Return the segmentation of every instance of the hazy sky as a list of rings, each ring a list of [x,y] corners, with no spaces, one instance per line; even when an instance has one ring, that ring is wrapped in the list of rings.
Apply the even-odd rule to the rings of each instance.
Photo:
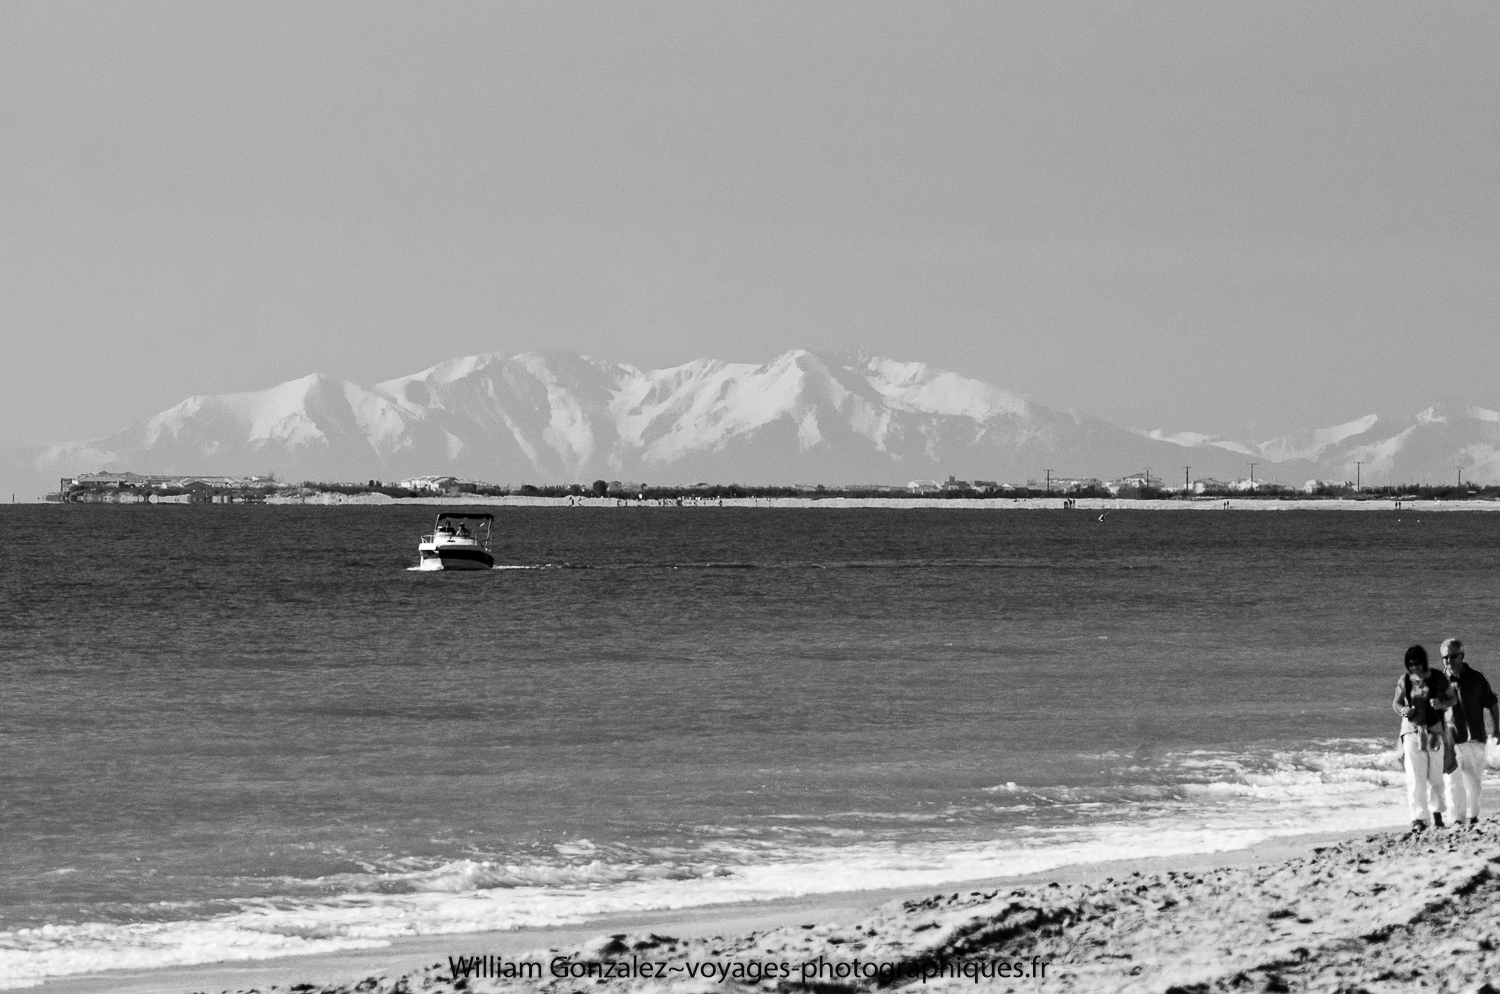
[[[1403,416],[1449,396],[1500,408],[1500,57],[1500,4],[688,3],[71,3],[11,1],[0,6],[0,446],[103,436],[195,393],[256,389],[318,370],[369,384],[471,352],[564,348],[650,368],[704,356],[760,362],[788,349],[867,350],[956,369],[1060,406],[1134,425],[1263,436],[1375,412]]]

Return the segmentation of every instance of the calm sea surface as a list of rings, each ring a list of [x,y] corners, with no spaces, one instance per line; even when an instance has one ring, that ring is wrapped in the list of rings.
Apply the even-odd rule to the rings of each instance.
[[[408,572],[434,508],[12,506],[0,508],[0,986],[63,972],[376,944],[393,935],[572,921],[588,914],[993,876],[1115,856],[1225,849],[1279,833],[1403,822],[1389,701],[1406,644],[1463,635],[1475,665],[1500,678],[1500,513],[1113,512],[1000,510],[496,509],[499,561],[533,568],[458,574]]]

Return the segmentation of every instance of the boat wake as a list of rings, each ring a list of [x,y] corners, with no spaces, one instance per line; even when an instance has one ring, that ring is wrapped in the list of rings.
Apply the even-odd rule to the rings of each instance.
[[[544,563],[542,564],[497,564],[489,567],[487,571],[517,570],[547,570],[570,569],[589,569],[596,568],[584,564],[562,563]],[[424,568],[420,566],[405,567],[406,572],[444,572]],[[476,572],[472,569],[465,572]]]

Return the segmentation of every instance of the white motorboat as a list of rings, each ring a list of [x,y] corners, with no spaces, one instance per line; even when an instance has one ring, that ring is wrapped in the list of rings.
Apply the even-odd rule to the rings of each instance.
[[[494,558],[489,549],[493,515],[488,513],[442,513],[437,516],[433,533],[422,537],[419,543],[419,570],[486,570],[493,567]]]

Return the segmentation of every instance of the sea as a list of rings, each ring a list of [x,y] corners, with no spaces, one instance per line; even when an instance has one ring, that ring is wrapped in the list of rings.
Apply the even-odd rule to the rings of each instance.
[[[654,507],[494,507],[498,569],[464,574],[411,571],[434,507],[14,505],[0,511],[0,987],[22,987],[65,974],[376,947],[398,937],[586,922],[596,916],[855,890],[946,885],[1118,858],[1225,851],[1287,834],[1396,827],[1406,822],[1391,700],[1406,646],[1463,636],[1471,663],[1500,678],[1500,513],[1156,511]]]

